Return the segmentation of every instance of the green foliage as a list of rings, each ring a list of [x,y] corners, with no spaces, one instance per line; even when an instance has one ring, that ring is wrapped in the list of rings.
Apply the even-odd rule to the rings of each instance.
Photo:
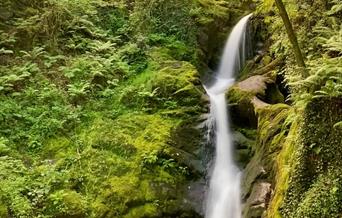
[[[195,57],[196,52],[194,48],[187,46],[184,42],[180,41],[174,36],[168,36],[165,34],[150,34],[148,39],[150,44],[153,46],[163,47],[168,49],[167,52],[170,56],[177,60],[181,60],[193,62],[196,61],[196,55]]]
[[[259,5],[258,3],[258,12],[265,13],[266,13],[272,10],[274,5],[274,0],[261,0],[263,1],[258,1]]]
[[[193,1],[189,0],[182,1],[176,0],[165,0],[157,1],[149,0],[145,1],[141,0],[136,0],[135,5],[132,22],[134,26],[137,26],[137,30],[141,33],[147,32],[148,33],[154,33],[165,34],[168,36],[175,36],[178,40],[187,42],[187,44],[192,44],[196,42],[196,36],[197,32],[195,28],[196,26],[195,20],[190,16],[192,11],[196,6]]]
[[[294,1],[290,1],[286,4],[288,12],[296,30],[302,49],[306,52],[308,59],[306,62],[309,72],[309,76],[304,80],[299,76],[300,69],[293,66],[295,61],[289,56],[290,52],[290,45],[282,29],[281,20],[273,15],[265,14],[265,21],[268,25],[269,32],[273,33],[271,36],[273,40],[270,50],[276,57],[280,54],[287,57],[287,65],[281,72],[285,77],[286,82],[291,92],[289,100],[293,101],[298,107],[303,108],[313,97],[330,96],[341,96],[340,90],[341,82],[338,75],[341,74],[340,64],[341,60],[341,34],[340,30],[341,23],[338,17],[338,12],[334,13],[335,9],[339,7],[340,3],[336,1],[332,1],[330,7],[325,7],[323,3],[319,2],[310,6],[309,2],[303,0],[301,6]],[[265,13],[262,9],[259,13]],[[307,16],[309,19],[302,19]],[[269,4],[273,1],[267,1]]]
[[[342,5],[340,1],[336,0],[335,0],[330,1],[334,4],[331,8],[329,12],[328,10],[328,15],[336,15],[342,12]]]
[[[191,14],[195,5],[193,1],[184,2],[179,0],[158,2],[152,0],[149,11],[142,7],[149,1],[55,0],[5,1],[0,3],[8,12],[5,20],[0,10],[0,217],[97,217],[158,217],[181,204],[183,198],[177,190],[191,174],[188,168],[181,159],[175,159],[171,143],[174,131],[185,119],[194,118],[200,113],[199,101],[201,94],[197,71],[191,63],[196,63],[198,49],[197,40],[198,26]],[[140,24],[144,31],[138,32]],[[136,21],[144,17],[143,23]]]

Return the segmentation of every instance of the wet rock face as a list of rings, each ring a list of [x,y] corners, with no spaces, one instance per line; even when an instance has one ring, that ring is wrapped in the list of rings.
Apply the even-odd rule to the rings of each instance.
[[[341,204],[342,200],[341,187],[342,171],[340,166],[341,154],[341,138],[342,128],[337,124],[341,120],[342,98],[317,98],[308,103],[302,116],[288,130],[283,121],[294,112],[289,106],[281,104],[270,105],[265,107],[257,112],[258,119],[257,136],[252,152],[252,158],[245,168],[242,182],[243,218],[259,218],[273,217],[276,210],[283,217],[299,218],[306,217],[340,217],[342,209]],[[276,166],[275,160],[283,157],[280,152],[284,147],[292,146],[295,152],[289,153],[294,159],[286,163],[291,165],[282,165]],[[278,182],[279,174],[284,175],[279,170],[291,166],[288,179],[282,183]],[[287,140],[295,137],[299,140]],[[294,133],[288,135],[288,131]]]
[[[233,141],[236,152],[234,156],[235,157],[235,161],[241,169],[245,168],[248,162],[250,161],[251,157],[251,150],[254,145],[255,141],[255,139],[251,136],[247,136],[241,132],[237,131],[234,131],[233,134]]]
[[[208,154],[211,153],[207,151],[208,144],[204,136],[207,130],[205,126],[199,124],[196,128],[193,124],[199,121],[189,121],[189,123],[186,122],[174,130],[171,137],[173,139],[169,142],[172,146],[172,158],[190,170],[190,174],[184,184],[179,188],[181,192],[177,196],[177,201],[176,208],[170,208],[168,215],[163,213],[163,217],[173,217],[195,218],[204,216],[204,211],[203,204],[205,196],[206,184],[204,179],[206,172],[206,167],[208,159]],[[203,115],[197,119],[201,121],[209,118]]]
[[[252,192],[251,192],[249,197],[248,198],[245,206],[245,210],[243,212],[243,217],[246,218],[256,218],[263,217],[263,215],[267,207],[271,194],[272,190],[271,188],[271,184],[266,182],[259,182],[253,186]]]

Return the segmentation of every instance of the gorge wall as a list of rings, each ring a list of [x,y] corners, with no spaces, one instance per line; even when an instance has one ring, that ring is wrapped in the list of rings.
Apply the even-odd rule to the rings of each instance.
[[[314,217],[340,217],[342,212],[341,203],[341,188],[340,168],[336,162],[340,157],[342,141],[341,128],[341,68],[341,46],[336,45],[341,42],[340,31],[338,27],[341,23],[340,2],[314,1],[288,1],[286,5],[298,37],[301,48],[307,59],[309,77],[301,78],[300,70],[296,67],[290,44],[276,8],[259,7],[255,14],[254,27],[259,30],[256,39],[262,39],[263,45],[259,52],[240,75],[240,80],[226,93],[230,109],[233,114],[232,120],[236,130],[238,154],[241,165],[245,166],[244,177],[242,184],[243,191],[242,196],[244,204],[243,217],[287,217],[291,218]]]

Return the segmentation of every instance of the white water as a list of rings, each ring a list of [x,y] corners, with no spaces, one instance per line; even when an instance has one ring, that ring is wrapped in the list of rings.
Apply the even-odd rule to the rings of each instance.
[[[248,20],[251,15],[248,15],[240,20],[236,26],[233,29],[226,44],[217,75],[215,83],[209,87],[205,87],[210,98],[211,107],[210,112],[215,121],[216,127],[216,140],[215,138],[216,147],[214,167],[211,177],[209,187],[209,191],[207,199],[206,212],[206,218],[241,218],[240,185],[240,172],[233,160],[233,154],[232,137],[230,131],[227,112],[227,106],[225,98],[225,91],[231,86],[234,81],[234,74],[240,70],[246,59],[246,33]]]

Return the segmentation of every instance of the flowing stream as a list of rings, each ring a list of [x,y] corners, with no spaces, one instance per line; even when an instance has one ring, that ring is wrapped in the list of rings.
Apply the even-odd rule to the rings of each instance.
[[[241,68],[245,62],[246,58],[246,46],[247,24],[251,15],[247,15],[239,21],[232,31],[226,44],[219,68],[215,78],[215,82],[206,88],[207,93],[210,98],[210,102],[211,106],[210,110],[211,116],[214,120],[215,124],[215,138],[216,148],[214,165],[213,171],[210,178],[209,191],[206,204],[206,218],[241,218],[240,183],[240,172],[233,159],[233,147],[232,136],[230,132],[225,95],[225,91],[231,86],[234,81],[234,76]]]

